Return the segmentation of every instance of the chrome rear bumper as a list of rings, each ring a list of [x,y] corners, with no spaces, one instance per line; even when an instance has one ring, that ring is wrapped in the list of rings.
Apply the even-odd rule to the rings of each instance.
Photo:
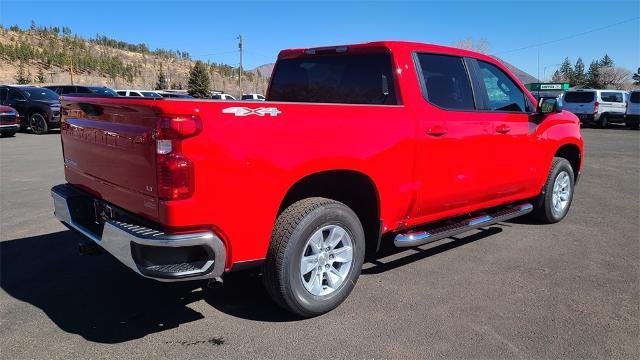
[[[210,231],[206,231],[184,234],[168,234],[158,230],[117,220],[105,220],[102,231],[91,229],[81,218],[87,214],[81,214],[88,211],[86,207],[78,206],[92,200],[91,197],[67,184],[63,184],[52,187],[51,192],[54,203],[54,211],[56,218],[68,227],[78,232],[92,240],[127,266],[142,276],[161,281],[177,281],[207,279],[221,276],[225,270],[226,249],[220,238]],[[165,253],[159,257],[165,257],[167,248],[174,248],[173,252],[190,251],[197,248],[199,254],[207,254],[201,261],[194,262],[166,263],[159,264],[144,257],[143,253],[149,254],[154,251],[160,251]],[[145,247],[145,251],[135,250]]]

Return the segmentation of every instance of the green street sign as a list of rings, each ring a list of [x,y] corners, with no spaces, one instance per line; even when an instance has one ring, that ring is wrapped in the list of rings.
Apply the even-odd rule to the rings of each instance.
[[[570,85],[569,83],[530,83],[525,85],[525,87],[531,91],[551,90],[560,91],[564,91],[569,89]]]

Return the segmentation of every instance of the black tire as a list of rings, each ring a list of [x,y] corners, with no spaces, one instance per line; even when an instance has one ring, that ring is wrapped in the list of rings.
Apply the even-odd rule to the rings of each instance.
[[[0,133],[0,137],[14,137],[16,133],[15,131],[10,131],[12,132],[4,132]]]
[[[634,130],[639,130],[640,128],[640,123],[629,123],[625,124],[631,129]]]
[[[532,215],[541,222],[550,224],[559,222],[565,217],[569,210],[572,202],[575,185],[574,173],[569,161],[563,158],[555,157],[553,160],[550,172],[537,201]],[[558,179],[561,173],[568,175],[570,188],[569,186],[567,203],[563,210],[559,212],[553,208],[553,192],[556,179]]]
[[[600,127],[604,129],[609,127],[609,122],[606,114],[602,114],[600,118]]]
[[[301,200],[291,205],[280,214],[276,221],[263,271],[263,281],[267,290],[276,303],[288,311],[302,317],[313,317],[327,312],[335,308],[345,300],[354,287],[359,277],[364,259],[365,249],[365,238],[363,228],[356,214],[348,207],[342,203],[326,198],[315,197]],[[351,266],[342,283],[328,295],[314,295],[305,288],[301,274],[301,267],[300,263],[308,242],[312,235],[325,226],[337,225],[347,232],[351,240],[352,254]],[[323,277],[319,275],[321,287],[325,287]]]
[[[33,133],[37,135],[47,134],[49,130],[49,127],[44,114],[38,113],[33,113],[29,118],[29,125]]]

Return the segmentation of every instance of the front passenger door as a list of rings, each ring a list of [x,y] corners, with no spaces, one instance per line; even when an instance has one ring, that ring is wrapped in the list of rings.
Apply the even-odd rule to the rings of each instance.
[[[535,107],[523,90],[504,70],[494,64],[475,59],[473,68],[479,89],[480,97],[484,100],[480,110],[484,118],[490,120],[493,125],[493,139],[491,147],[492,160],[490,165],[493,176],[490,181],[490,193],[493,200],[501,200],[508,201],[518,198],[535,191],[534,187],[542,165],[537,147],[540,142],[535,137],[536,124],[531,114],[535,111]]]

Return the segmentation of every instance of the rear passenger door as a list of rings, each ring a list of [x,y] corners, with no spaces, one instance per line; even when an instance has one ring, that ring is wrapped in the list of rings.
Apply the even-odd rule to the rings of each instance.
[[[537,147],[539,143],[535,138],[535,130],[537,125],[532,114],[535,110],[535,105],[529,100],[521,86],[496,64],[474,59],[469,61],[477,86],[477,94],[480,100],[479,111],[484,119],[491,122],[493,126],[493,138],[491,142],[491,160],[489,165],[492,174],[489,183],[491,200],[501,200],[508,201],[533,191],[541,165],[537,159],[541,159]]]
[[[424,101],[416,103],[416,115],[418,125],[418,137],[419,141],[416,176],[418,184],[416,205],[412,215],[418,218],[426,218],[451,215],[466,211],[486,201],[487,191],[487,180],[490,175],[492,130],[491,119],[478,112],[473,92],[474,87],[469,76],[467,64],[464,58],[450,55],[426,53],[416,53],[414,57]]]

